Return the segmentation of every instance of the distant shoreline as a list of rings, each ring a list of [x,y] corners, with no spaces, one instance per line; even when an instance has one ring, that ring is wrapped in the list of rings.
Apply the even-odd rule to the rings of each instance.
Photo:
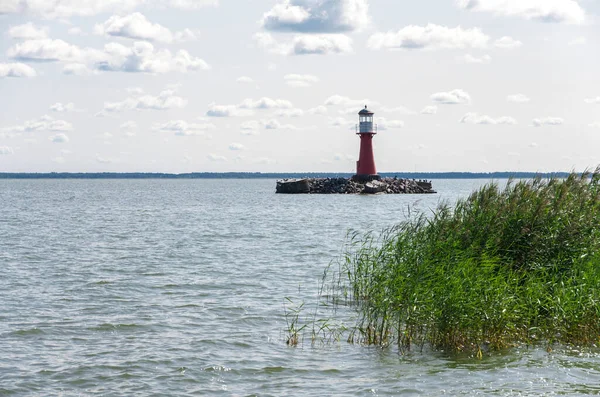
[[[122,173],[114,172],[92,173],[66,173],[61,172],[41,173],[12,173],[0,172],[0,179],[273,179],[296,178],[325,178],[352,177],[352,173],[309,172],[305,173],[298,172],[288,173],[231,172],[216,173],[208,172],[175,174],[171,173],[148,173],[142,172]],[[543,178],[556,177],[561,178],[569,176],[568,172],[541,173],[531,172],[492,172],[486,173],[464,172],[382,172],[381,177],[395,177],[409,179],[482,179],[532,178],[538,176]]]

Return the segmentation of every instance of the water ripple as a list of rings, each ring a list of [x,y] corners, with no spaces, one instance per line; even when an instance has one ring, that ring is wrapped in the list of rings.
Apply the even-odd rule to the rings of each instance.
[[[376,396],[483,395],[511,396],[546,395],[599,395],[600,387],[600,352],[565,349],[549,353],[543,350],[518,349],[504,354],[491,354],[480,360],[428,351],[399,355],[397,351],[341,343],[311,346],[309,339],[294,349],[285,345],[286,319],[282,308],[287,296],[310,303],[318,294],[318,282],[326,265],[339,254],[347,230],[381,229],[403,219],[408,211],[425,211],[443,198],[452,201],[465,194],[482,181],[437,181],[438,196],[282,196],[273,194],[274,180],[30,180],[0,180],[0,201],[11,205],[0,216],[0,396],[80,396],[103,395],[148,396],[170,395],[193,396],[372,395]],[[367,203],[369,215],[362,214]]]

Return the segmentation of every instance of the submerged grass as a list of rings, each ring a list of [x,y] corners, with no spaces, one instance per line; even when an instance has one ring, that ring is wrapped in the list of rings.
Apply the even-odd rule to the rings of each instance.
[[[430,216],[420,215],[387,230],[377,237],[371,233],[350,235],[348,248],[335,270],[330,266],[324,278],[334,281],[328,285],[334,297],[356,305],[359,320],[349,337],[349,341],[380,345],[397,344],[401,350],[427,346],[448,351],[470,351],[480,356],[485,349],[500,349],[520,344],[554,344],[596,345],[600,340],[600,168],[592,173],[572,174],[565,179],[510,180],[503,190],[494,183],[484,186],[453,206],[442,204]]]

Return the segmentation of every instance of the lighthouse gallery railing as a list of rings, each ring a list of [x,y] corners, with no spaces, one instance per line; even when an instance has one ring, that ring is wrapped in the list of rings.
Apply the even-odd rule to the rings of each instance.
[[[355,127],[356,133],[377,133],[377,124],[376,124],[369,122],[361,122],[360,124],[356,124]]]

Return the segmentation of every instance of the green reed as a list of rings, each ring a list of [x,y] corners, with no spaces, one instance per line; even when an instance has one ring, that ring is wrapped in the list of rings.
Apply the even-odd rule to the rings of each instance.
[[[418,215],[376,236],[372,233],[349,235],[347,249],[334,272],[329,268],[323,279],[333,276],[332,293],[335,299],[344,299],[358,309],[358,322],[348,340],[368,344],[387,345],[395,343],[403,350],[426,345],[442,350],[481,352],[486,349],[500,349],[518,344],[557,343],[592,345],[600,343],[600,168],[593,172],[581,174],[572,173],[567,179],[536,179],[524,181],[511,180],[503,190],[494,183],[484,186],[452,207],[443,203],[430,216]]]

